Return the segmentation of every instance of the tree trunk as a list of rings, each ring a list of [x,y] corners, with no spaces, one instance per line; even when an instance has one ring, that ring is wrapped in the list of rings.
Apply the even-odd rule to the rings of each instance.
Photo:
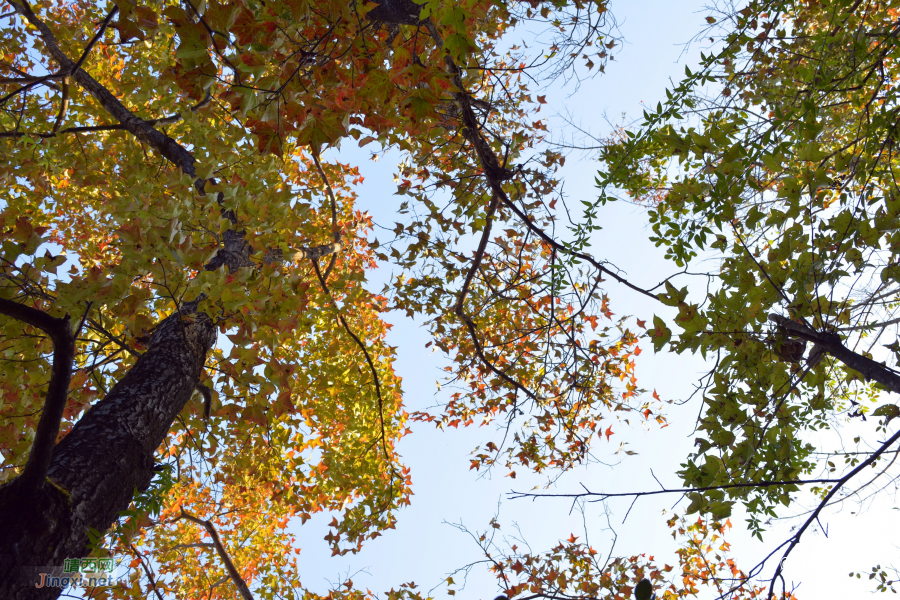
[[[104,399],[89,409],[62,441],[55,447],[47,478],[35,494],[23,493],[15,479],[0,487],[0,598],[22,600],[55,598],[63,591],[57,587],[36,587],[41,580],[40,572],[60,576],[65,559],[85,557],[90,550],[90,531],[104,533],[130,504],[135,491],[148,489],[153,473],[155,451],[163,441],[172,423],[191,396],[207,355],[215,340],[215,325],[207,315],[196,311],[196,303],[191,303],[160,323],[152,335],[149,348]]]

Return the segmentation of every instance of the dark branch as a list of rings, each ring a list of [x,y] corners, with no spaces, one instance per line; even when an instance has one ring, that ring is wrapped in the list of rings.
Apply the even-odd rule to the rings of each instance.
[[[838,334],[819,332],[803,324],[776,314],[769,314],[768,319],[787,330],[792,334],[804,340],[812,342],[841,362],[864,375],[867,379],[876,381],[892,392],[900,394],[900,376],[894,373],[884,365],[856,353],[844,346]]]
[[[453,83],[459,90],[454,93],[462,118],[464,135],[472,144],[479,158],[484,175],[493,191],[521,220],[532,232],[557,251],[589,263],[601,272],[607,274],[618,282],[638,292],[655,300],[659,300],[658,296],[647,290],[634,285],[589,255],[575,251],[554,239],[532,221],[509,197],[502,187],[503,181],[511,177],[512,173],[499,163],[496,155],[481,134],[478,120],[472,107],[472,99],[466,91],[462,79],[462,71],[456,64],[448,53],[444,58],[448,71],[453,77]],[[443,48],[443,41],[436,27],[429,19],[424,24],[433,40],[439,48]]]
[[[818,520],[819,515],[838,491],[848,482],[865,468],[873,464],[881,454],[900,439],[900,431],[898,431],[873,454],[846,475],[837,481],[835,485],[822,500],[804,523],[790,539],[789,545],[778,564],[771,580],[768,597],[773,597],[774,584],[782,574],[784,562],[799,542],[802,535],[811,524]]]
[[[68,78],[63,78],[61,82],[62,91],[61,94],[61,103],[59,111],[54,124],[51,130],[51,133],[56,133],[59,129],[64,119],[69,106],[69,87]]]
[[[107,124],[92,126],[75,126],[48,133],[40,133],[16,131],[6,132],[0,132],[0,138],[18,138],[27,136],[45,139],[53,138],[59,135],[73,133],[88,133],[110,131],[123,131],[127,130],[127,126],[121,124]],[[156,119],[150,119],[144,121],[151,126],[172,124],[180,121],[183,117],[181,112]],[[192,112],[196,112],[209,104],[212,98],[211,92],[207,91],[206,97],[195,105],[188,109]]]
[[[70,73],[73,73],[81,68],[94,46],[104,34],[112,18],[118,11],[118,7],[114,6],[110,11],[102,23],[99,29],[89,42],[78,61],[72,66]]]
[[[384,424],[384,405],[380,380],[373,361],[366,346],[360,338],[352,331],[340,310],[329,289],[319,267],[317,259],[313,259],[312,264],[323,291],[328,297],[337,314],[339,320],[344,329],[362,351],[371,372],[376,390],[378,405],[381,443],[385,459],[393,479],[397,474],[393,466],[386,442],[386,432]]]
[[[200,519],[186,512],[181,507],[181,516],[178,518],[183,518],[204,527],[211,537],[217,552],[225,565],[227,571],[234,584],[235,584],[244,600],[254,600],[248,586],[238,572],[234,564],[223,545],[215,528],[210,521]]]
[[[75,354],[75,337],[72,332],[68,315],[62,318],[55,318],[40,310],[5,299],[0,299],[0,313],[38,328],[47,333],[53,343],[54,351],[50,380],[42,413],[36,429],[34,441],[24,469],[19,478],[26,489],[36,489],[40,482],[45,478],[59,431],[61,421],[65,407]]]
[[[75,69],[77,63],[71,60],[60,48],[53,33],[24,0],[20,3],[10,0],[9,5],[39,31],[44,46],[60,67],[61,72],[70,74],[73,79],[95,98],[104,109],[122,124],[123,128],[127,130],[167,159],[182,169],[184,173],[196,178],[195,159],[190,152],[174,140],[153,128],[149,123],[133,114],[107,89],[81,68]],[[198,180],[195,184],[201,192],[205,182]]]
[[[334,242],[339,245],[341,241],[341,237],[340,230],[337,225],[337,201],[332,187],[320,163],[317,152],[313,151],[312,156],[316,167],[325,187],[331,202],[331,212],[333,235]],[[336,262],[337,254],[333,252],[322,278],[326,281]]]
[[[637,497],[676,493],[682,494],[687,493],[742,488],[762,488],[795,485],[818,484],[839,483],[843,479],[812,479],[808,480],[766,481],[729,484],[716,486],[685,488],[666,489],[642,492],[624,492],[618,493],[586,492],[567,494],[548,494],[513,492],[509,493],[510,499],[533,498],[567,498],[576,499],[588,497],[597,497],[592,502],[596,502],[616,497]]]

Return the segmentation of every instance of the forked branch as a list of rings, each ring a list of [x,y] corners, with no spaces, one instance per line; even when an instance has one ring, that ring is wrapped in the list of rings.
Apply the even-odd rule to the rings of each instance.
[[[180,517],[204,527],[209,534],[213,541],[214,546],[220,558],[223,562],[232,581],[238,589],[241,595],[244,600],[255,600],[249,588],[237,570],[232,560],[224,546],[214,526],[211,521],[201,519],[186,512],[182,506]]]
[[[770,314],[767,319],[775,323],[793,335],[805,341],[811,342],[847,366],[857,371],[870,380],[874,380],[893,392],[900,394],[900,377],[884,365],[857,353],[844,346],[839,335],[835,333],[819,332],[803,324],[777,314]]]
[[[75,355],[75,336],[72,332],[68,315],[62,318],[55,318],[40,310],[6,299],[0,299],[0,313],[38,328],[47,333],[51,340],[54,348],[51,374],[43,409],[35,433],[34,441],[22,474],[18,478],[25,489],[35,490],[46,475],[58,434],[66,403]]]

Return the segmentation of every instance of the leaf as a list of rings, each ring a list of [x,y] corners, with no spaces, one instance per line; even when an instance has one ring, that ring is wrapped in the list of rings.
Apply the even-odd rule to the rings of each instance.
[[[888,404],[877,407],[871,414],[874,416],[886,417],[884,424],[886,425],[893,419],[900,416],[900,406],[893,404]]]

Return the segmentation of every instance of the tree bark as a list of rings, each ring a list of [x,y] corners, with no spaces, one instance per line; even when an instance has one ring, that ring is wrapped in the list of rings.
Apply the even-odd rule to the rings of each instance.
[[[38,589],[41,573],[53,573],[58,576],[66,558],[81,558],[90,552],[90,532],[105,532],[129,505],[136,490],[147,490],[152,478],[155,452],[164,439],[172,423],[191,396],[208,352],[215,340],[215,325],[207,315],[197,311],[195,302],[186,305],[177,313],[162,321],[151,336],[149,348],[103,400],[94,405],[54,449],[47,477],[34,492],[26,492],[16,478],[0,487],[0,598],[22,600],[57,598],[62,589],[45,586]]]
[[[873,380],[879,383],[892,392],[900,394],[900,377],[884,365],[857,353],[844,346],[838,334],[818,332],[802,324],[777,314],[769,314],[768,320],[777,324],[789,331],[801,339],[814,343],[824,352],[829,354],[849,367],[859,372],[868,380]]]

